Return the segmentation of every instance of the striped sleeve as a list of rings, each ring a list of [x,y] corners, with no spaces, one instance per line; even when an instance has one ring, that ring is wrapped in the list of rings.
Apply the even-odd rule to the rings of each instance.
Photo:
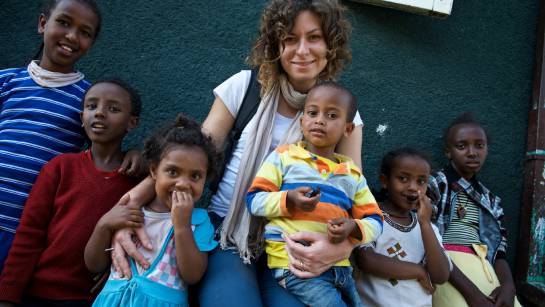
[[[361,176],[358,182],[358,188],[354,198],[354,202],[351,209],[351,214],[360,230],[362,240],[360,241],[353,239],[355,238],[350,237],[353,243],[362,244],[366,244],[377,240],[380,235],[381,235],[383,226],[383,215],[363,176]]]
[[[17,75],[17,69],[3,69],[5,70],[0,70],[0,108],[2,107],[3,103],[3,95],[1,95],[4,91],[5,86],[13,76]]]
[[[281,155],[277,151],[273,151],[266,159],[261,166],[253,182],[249,189],[246,200],[246,204],[248,209],[253,215],[265,217],[271,217],[290,216],[286,206],[287,191],[280,191],[283,179]]]

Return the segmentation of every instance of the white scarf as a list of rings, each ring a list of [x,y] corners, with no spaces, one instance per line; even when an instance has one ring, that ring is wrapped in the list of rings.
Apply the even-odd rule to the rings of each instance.
[[[27,69],[30,76],[37,84],[43,87],[56,88],[65,86],[76,83],[84,78],[84,74],[78,71],[71,73],[64,73],[52,72],[44,69],[38,65],[38,61],[34,60],[28,65]]]
[[[222,229],[220,242],[223,249],[229,249],[236,248],[244,262],[248,263],[262,252],[263,240],[264,218],[254,217],[247,211],[245,201],[247,192],[259,168],[266,157],[271,144],[273,123],[281,94],[292,108],[300,110],[281,139],[279,144],[285,144],[297,142],[301,139],[300,119],[306,95],[295,91],[285,76],[281,75],[278,81],[274,83],[271,89],[264,95],[254,116],[255,126],[249,133],[238,171],[236,182],[230,204],[229,210],[224,220]]]

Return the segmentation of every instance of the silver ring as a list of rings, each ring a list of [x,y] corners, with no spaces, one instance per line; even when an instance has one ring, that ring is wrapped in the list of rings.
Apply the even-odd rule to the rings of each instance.
[[[303,270],[304,268],[304,263],[300,258],[300,265]]]

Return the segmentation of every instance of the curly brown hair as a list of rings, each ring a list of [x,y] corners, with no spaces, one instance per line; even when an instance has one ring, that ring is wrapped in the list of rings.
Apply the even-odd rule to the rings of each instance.
[[[278,78],[281,73],[285,73],[280,63],[280,47],[284,40],[292,29],[296,18],[302,11],[310,11],[320,18],[323,35],[328,48],[327,56],[327,65],[317,78],[321,80],[332,80],[343,68],[345,64],[351,60],[351,52],[348,46],[349,37],[351,30],[351,26],[344,13],[346,9],[336,0],[272,0],[262,13],[259,35],[254,44],[247,61],[251,67],[260,69],[258,78],[262,86],[262,93],[267,92]]]

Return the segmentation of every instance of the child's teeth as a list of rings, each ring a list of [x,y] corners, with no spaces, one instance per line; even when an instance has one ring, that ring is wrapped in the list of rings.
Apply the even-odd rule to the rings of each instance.
[[[70,52],[73,52],[72,48],[62,45],[61,46],[62,48]]]

